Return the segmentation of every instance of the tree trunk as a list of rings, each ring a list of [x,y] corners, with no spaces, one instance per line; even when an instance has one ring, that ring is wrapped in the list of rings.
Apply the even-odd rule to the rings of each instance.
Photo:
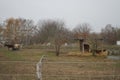
[[[80,50],[83,54],[84,52],[84,43],[83,42],[85,41],[79,40],[79,44]]]
[[[60,52],[60,45],[57,45],[55,46],[56,50],[56,56],[59,56]]]

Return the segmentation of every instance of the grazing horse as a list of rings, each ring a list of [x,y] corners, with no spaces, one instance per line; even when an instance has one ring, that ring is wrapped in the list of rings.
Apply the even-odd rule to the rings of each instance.
[[[8,50],[12,49],[13,50],[19,50],[20,46],[19,48],[20,44],[4,44],[5,47],[8,47]]]
[[[91,50],[91,52],[95,52],[97,54],[102,54],[100,53],[107,51],[104,49],[102,50]]]

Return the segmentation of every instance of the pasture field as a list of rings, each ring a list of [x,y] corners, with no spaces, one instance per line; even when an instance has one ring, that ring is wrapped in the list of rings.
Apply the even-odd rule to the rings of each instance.
[[[72,52],[76,53],[79,52],[77,49],[62,49],[59,57],[55,56],[55,53],[54,49],[43,48],[41,49],[22,49],[18,51],[9,51],[5,48],[0,48],[0,80],[37,80],[36,71],[36,63],[39,62],[40,59],[42,55],[44,55],[46,56],[43,61],[43,70],[42,72],[43,76],[43,80],[88,80],[87,77],[83,77],[85,76],[89,76],[97,74],[100,75],[106,75],[106,78],[102,80],[107,80],[108,79],[107,75],[120,75],[120,61],[116,60],[110,60],[105,57],[107,56],[99,56],[93,57],[92,55],[86,56],[87,55],[82,56],[82,55],[77,56],[73,55],[66,55]],[[120,76],[117,76],[115,80],[119,80],[120,78]],[[97,78],[93,80],[100,80],[102,79]],[[79,75],[84,76],[81,78],[79,78]],[[109,79],[112,80],[113,76]],[[100,72],[96,72],[97,69]],[[99,61],[100,63],[100,64],[98,63]],[[69,63],[64,63],[67,62]],[[94,64],[95,63],[97,64]],[[94,67],[95,66],[97,67]]]

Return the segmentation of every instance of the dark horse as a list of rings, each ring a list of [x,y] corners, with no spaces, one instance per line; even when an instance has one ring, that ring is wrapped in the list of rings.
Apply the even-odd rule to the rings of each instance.
[[[8,48],[8,50],[12,49],[13,50],[17,50],[17,48],[15,48],[14,44],[4,44],[4,46]]]

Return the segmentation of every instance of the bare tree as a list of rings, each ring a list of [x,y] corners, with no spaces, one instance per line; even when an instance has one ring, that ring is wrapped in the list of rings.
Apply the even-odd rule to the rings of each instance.
[[[3,32],[4,30],[2,24],[0,24],[0,44],[3,38]]]
[[[10,18],[6,20],[6,25],[4,26],[6,26],[5,30],[4,35],[5,38],[13,43],[18,43],[19,41],[19,33],[20,25],[20,21],[18,19]]]
[[[32,20],[28,20],[20,18],[14,19],[16,18],[10,18],[5,21],[5,25],[4,38],[8,41],[10,41],[8,42],[13,44],[14,43],[19,43],[30,44],[31,42],[31,38],[33,35],[34,29],[35,27]]]
[[[117,28],[113,27],[111,24],[107,24],[109,25],[105,25],[107,26],[101,30],[101,34],[103,38],[104,38],[106,43],[111,44],[115,44],[117,40]]]
[[[68,41],[67,29],[64,28],[64,23],[62,22],[56,22],[56,29],[57,27],[54,38],[54,42],[56,50],[56,56],[59,56],[60,50],[61,45]]]
[[[120,27],[118,27],[120,26],[116,27],[117,35],[117,40],[120,40]]]
[[[33,38],[36,26],[34,25],[34,21],[33,20],[25,19],[19,19],[21,23],[20,28],[21,26],[20,30],[21,36],[20,34],[21,40],[21,42],[25,44],[26,45],[32,44],[33,40],[32,42],[32,38]]]
[[[82,23],[84,24],[80,24],[73,29],[73,31],[76,39],[77,38],[82,38],[86,39],[88,36],[91,30],[91,26],[87,23]]]
[[[45,21],[39,22],[38,29],[38,33],[40,41],[40,42],[44,43],[45,42],[50,42],[54,44],[55,45],[56,55],[57,56],[59,56],[60,52],[60,48],[62,44],[66,42],[68,38],[68,32],[67,34],[68,30],[64,27],[65,25],[63,21],[58,21],[49,20]]]

